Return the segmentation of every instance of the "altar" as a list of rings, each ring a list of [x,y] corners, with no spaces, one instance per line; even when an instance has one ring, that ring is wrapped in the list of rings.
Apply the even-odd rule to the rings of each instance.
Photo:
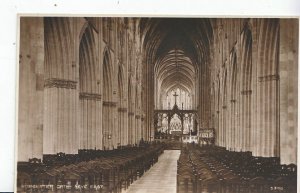
[[[185,109],[183,109],[183,104],[181,109],[178,107],[176,97],[178,96],[175,91],[174,98],[175,96],[175,102],[172,109],[158,109],[154,110],[154,122],[155,132],[156,138],[163,138],[160,136],[163,136],[169,138],[173,138],[176,136],[180,138],[182,141],[182,135],[185,135],[190,134],[194,136],[197,135],[197,128],[198,124],[197,119],[197,110]]]

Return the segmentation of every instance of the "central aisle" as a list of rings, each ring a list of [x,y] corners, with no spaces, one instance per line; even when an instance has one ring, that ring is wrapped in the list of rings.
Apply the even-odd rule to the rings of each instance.
[[[151,168],[139,179],[129,186],[127,193],[176,193],[176,185],[177,165],[177,161],[179,157],[180,153],[180,150],[165,150],[164,152],[159,158],[158,162]]]

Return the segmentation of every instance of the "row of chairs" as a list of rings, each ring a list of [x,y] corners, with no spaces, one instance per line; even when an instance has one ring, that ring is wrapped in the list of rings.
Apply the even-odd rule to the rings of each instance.
[[[196,192],[205,193],[203,192],[230,193],[273,193],[277,192],[286,193],[293,193],[297,191],[297,172],[296,165],[280,165],[280,160],[277,158],[270,158],[256,157],[252,156],[251,152],[235,152],[229,151],[221,147],[211,146],[198,147],[190,146],[187,148],[183,149],[178,161],[177,184],[177,193],[189,192],[188,193]]]
[[[46,156],[45,163],[38,159],[32,159],[25,163],[21,162],[18,163],[17,176],[17,192],[111,192],[118,193],[126,190],[131,183],[137,179],[155,163],[158,161],[159,155],[163,153],[163,144],[153,144],[145,146],[124,148],[123,149],[107,151],[95,150],[80,150],[78,154],[74,155],[68,155],[61,153],[52,156],[48,155]]]

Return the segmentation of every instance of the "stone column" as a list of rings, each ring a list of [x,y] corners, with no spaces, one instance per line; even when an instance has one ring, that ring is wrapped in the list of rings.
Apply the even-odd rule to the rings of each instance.
[[[141,118],[141,139],[142,137],[145,142],[145,136],[144,123],[144,116],[142,113]]]
[[[223,145],[221,146],[226,147],[227,150],[231,149],[230,148],[229,143],[231,133],[229,129],[228,128],[229,119],[227,105],[223,105],[222,108],[222,134],[223,138],[222,136]]]
[[[101,96],[100,94],[90,93],[86,93],[82,92],[79,97],[80,99],[80,104],[81,108],[80,115],[81,120],[80,123],[80,149],[102,149],[102,129],[101,131],[102,126],[101,122],[102,118],[101,107],[102,105],[101,100]]]
[[[229,145],[231,150],[237,151],[238,149],[237,150],[238,137],[239,137],[237,132],[236,125],[237,120],[236,119],[236,109],[237,111],[236,99],[231,99],[230,102],[230,115],[229,113],[230,121],[230,126],[227,128],[230,130],[230,134]]]
[[[258,39],[259,33],[259,29],[258,22],[259,24],[259,19],[253,19],[252,22],[252,31],[251,29],[252,35],[252,51],[251,55],[252,59],[252,64],[251,85],[252,90],[251,97],[251,120],[250,141],[250,151],[255,155],[257,154],[258,150],[260,147],[258,141],[259,130],[258,121],[258,115],[257,117],[258,111],[258,106],[257,102],[258,98],[258,88],[257,90],[258,80],[257,69],[259,65],[258,64],[258,43],[259,37]]]
[[[59,152],[70,153],[77,153],[78,147],[78,138],[76,126],[76,111],[75,111],[78,98],[78,93],[76,89],[77,82],[76,81],[60,79],[45,79],[44,104],[44,118],[45,130],[43,140],[44,147],[43,154],[55,154]]]
[[[116,119],[114,111],[116,110],[116,104],[115,102],[107,101],[103,101],[103,129],[102,127],[103,133],[103,148],[111,150],[111,149],[116,148],[117,144],[117,129],[115,123],[114,123]]]
[[[111,138],[111,135],[109,127],[109,115],[110,117],[109,110],[109,104],[107,102],[103,102],[102,113],[103,116],[102,121],[102,126],[103,144],[102,146],[104,150],[110,149],[109,148],[109,143],[110,139],[108,138]]]
[[[133,122],[134,124],[134,113],[132,112],[128,112],[128,144],[132,144],[130,145],[134,144],[134,140],[133,139],[134,135],[133,130],[134,132]]]
[[[76,64],[76,55],[75,55],[77,48],[73,40],[75,29],[72,28],[73,19],[67,18],[44,18],[45,26],[45,43],[46,47],[45,52],[45,71],[46,73],[44,87],[44,122],[43,145],[43,154],[55,154],[59,152],[63,152],[69,154],[77,153],[79,147],[78,142],[77,118],[79,94],[77,89],[78,85],[76,78],[78,71]]]
[[[127,144],[128,142],[128,135],[127,126],[125,118],[127,114],[127,108],[118,108],[119,122],[119,139],[120,137],[119,142],[121,146],[123,146]]]
[[[249,151],[251,150],[250,139],[251,134],[250,130],[252,129],[251,126],[251,98],[252,90],[242,90],[241,93],[241,128],[243,133],[242,138],[242,150],[245,151]]]
[[[129,143],[129,139],[128,130],[129,132],[128,124],[129,126],[128,121],[129,121],[128,117],[129,119],[128,114],[128,110],[127,108],[125,112],[123,112],[124,119],[124,123],[123,121],[124,125],[124,129],[125,127],[124,134],[124,141],[123,145],[128,145]]]
[[[138,145],[142,137],[141,134],[141,128],[140,119],[140,115],[135,115],[136,123],[136,129],[137,133],[136,131],[137,135],[136,138],[136,142]]]
[[[278,21],[274,19],[262,19],[260,24],[261,30],[258,47],[258,51],[259,55],[257,70],[258,77],[257,90],[257,107],[258,113],[256,114],[258,123],[258,128],[259,130],[256,136],[258,145],[256,150],[254,153],[255,156],[271,157],[275,157],[279,156],[279,143],[278,139],[279,133],[279,86],[278,63],[277,57],[278,53],[278,40],[279,36],[278,31]]]
[[[258,152],[260,156],[270,157],[279,156],[277,153],[277,149],[278,143],[277,138],[279,126],[278,123],[278,111],[279,113],[278,104],[278,82],[279,76],[275,74],[270,75],[262,76],[260,78],[260,82],[259,86],[260,90],[260,99],[259,104],[263,106],[260,108],[260,112],[258,116],[261,116],[260,121],[260,134],[259,139],[260,137],[261,150]]]
[[[222,142],[221,144],[221,134],[220,121],[221,123],[220,118],[220,112],[217,108],[216,110],[215,117],[215,124],[213,125],[215,125],[214,129],[215,127],[215,139],[216,137],[215,143],[217,146],[221,146]]]
[[[111,108],[109,109],[111,109],[112,117],[111,121],[112,135],[112,149],[116,149],[118,145],[118,126],[117,121],[118,117],[117,110],[117,104],[116,102],[112,102]]]

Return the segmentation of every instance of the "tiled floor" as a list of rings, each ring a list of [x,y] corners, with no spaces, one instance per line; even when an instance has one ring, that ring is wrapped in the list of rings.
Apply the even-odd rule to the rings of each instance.
[[[127,189],[127,193],[176,193],[176,185],[177,165],[177,161],[179,157],[180,153],[180,150],[165,150],[164,152],[159,158],[158,162],[144,174],[141,178],[137,180],[132,184],[130,186],[128,190]]]

